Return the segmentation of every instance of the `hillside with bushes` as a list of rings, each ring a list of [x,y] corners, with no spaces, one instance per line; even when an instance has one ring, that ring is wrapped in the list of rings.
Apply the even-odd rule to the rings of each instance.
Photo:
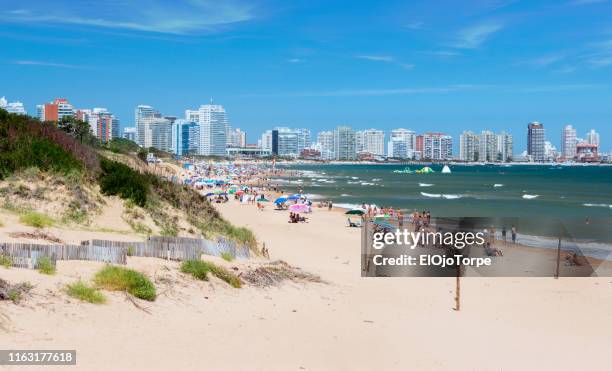
[[[12,114],[0,109],[0,198],[2,210],[23,215],[34,213],[48,216],[55,224],[88,226],[109,207],[110,196],[117,196],[123,203],[121,216],[134,232],[143,235],[159,234],[166,236],[200,236],[211,238],[220,235],[256,248],[255,236],[247,229],[236,227],[225,221],[206,199],[189,187],[169,181],[149,171],[146,162],[142,160],[144,151],[133,142],[121,139],[100,145],[92,134],[87,123],[68,118],[60,123],[41,122],[28,116]]]

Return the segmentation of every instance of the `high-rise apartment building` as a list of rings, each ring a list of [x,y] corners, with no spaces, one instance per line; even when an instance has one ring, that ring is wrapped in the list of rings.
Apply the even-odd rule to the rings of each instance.
[[[26,115],[27,113],[24,106],[21,102],[17,101],[13,102],[8,102],[5,97],[1,97],[3,98],[0,98],[0,108],[5,110],[10,113]]]
[[[200,135],[199,131],[200,127],[197,122],[181,119],[177,119],[172,123],[171,146],[171,152],[178,156],[197,154],[198,150]]]
[[[135,110],[135,124],[137,132],[136,138],[136,142],[141,146],[145,146],[145,129],[146,125],[156,119],[161,119],[161,114],[152,107],[148,105],[138,105]]]
[[[411,130],[400,128],[391,130],[390,137],[387,147],[387,157],[405,159],[410,159],[421,156],[416,156],[416,143],[417,137],[415,132]]]
[[[148,148],[153,147],[161,151],[170,152],[172,145],[172,125],[171,121],[165,118],[159,117],[146,121],[144,125],[144,147]]]
[[[125,127],[123,131],[123,135],[122,136],[123,138],[131,141],[136,142],[136,137],[137,131],[135,127]]]
[[[562,156],[565,160],[569,160],[573,159],[576,155],[576,150],[577,140],[576,131],[571,125],[567,125],[563,128],[561,141],[562,149]]]
[[[105,108],[95,108],[92,110],[81,110],[77,111],[77,116],[87,117],[90,125],[95,136],[99,138],[103,143],[115,138],[119,137],[119,120]]]
[[[503,162],[511,162],[513,159],[513,136],[503,131],[497,136],[497,160]]]
[[[595,145],[598,147],[600,146],[600,135],[593,129],[592,129],[587,133],[586,137],[586,141],[588,144]]]
[[[272,154],[282,157],[296,157],[300,154],[299,147],[299,135],[298,131],[291,129],[287,127],[276,127],[272,132]]]
[[[298,139],[298,153],[301,153],[302,150],[311,146],[311,133],[309,129],[304,128],[295,129],[296,133],[297,131]]]
[[[330,131],[323,131],[318,133],[317,138],[317,144],[319,148],[321,155],[321,159],[326,160],[331,160],[335,159],[334,144],[334,132]]]
[[[493,162],[498,160],[497,143],[497,138],[495,134],[491,131],[482,131],[479,137],[478,143],[479,147],[479,161],[489,162]]]
[[[366,129],[368,130],[359,131],[355,132],[355,147],[356,153],[367,153],[378,156],[384,156],[384,152],[385,136],[383,131],[375,129]]]
[[[481,160],[479,156],[479,136],[471,131],[464,131],[460,136],[460,142],[459,157],[461,161],[473,162]]]
[[[258,140],[258,147],[262,149],[262,150],[271,151],[272,149],[272,130],[266,130],[262,135],[260,140]]]
[[[355,133],[351,127],[347,126],[338,126],[334,132],[334,151],[336,160],[356,160]]]
[[[227,133],[227,147],[236,148],[241,148],[246,147],[246,133],[238,128],[234,129],[230,128],[229,129]]]
[[[227,114],[223,106],[211,104],[201,105],[198,111],[198,120],[200,135],[199,154],[207,156],[225,156],[227,143],[227,128],[229,124]]]
[[[452,160],[452,136],[441,133],[424,133],[423,136],[423,158],[436,161],[447,160]]]
[[[74,107],[69,103],[67,99],[63,98],[56,98],[54,101],[37,106],[37,114],[38,118],[42,121],[53,121],[57,122],[62,120],[65,117],[74,115]]]
[[[527,153],[531,157],[532,161],[537,162],[545,162],[545,132],[543,124],[536,122],[532,122],[528,124]]]

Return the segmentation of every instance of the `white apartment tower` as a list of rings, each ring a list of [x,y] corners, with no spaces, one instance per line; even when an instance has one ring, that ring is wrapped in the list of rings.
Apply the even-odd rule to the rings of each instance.
[[[573,128],[572,125],[567,125],[563,128],[561,141],[562,149],[562,155],[564,159],[569,160],[573,159],[576,155],[576,148],[577,140],[576,129]]]
[[[228,119],[225,109],[221,105],[207,104],[200,106],[198,113],[198,122],[200,126],[200,137],[199,154],[206,156],[226,156],[227,133]]]

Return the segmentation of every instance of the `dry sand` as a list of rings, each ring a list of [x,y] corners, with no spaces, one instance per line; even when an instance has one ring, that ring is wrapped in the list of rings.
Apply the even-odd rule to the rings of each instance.
[[[369,370],[373,369],[526,370],[609,370],[608,353],[612,346],[612,278],[553,279],[549,278],[467,278],[462,280],[462,307],[460,312],[453,311],[455,278],[360,278],[360,231],[346,226],[346,219],[334,212],[316,209],[307,223],[287,224],[287,213],[267,209],[261,212],[251,205],[232,203],[217,205],[224,217],[236,224],[251,228],[270,251],[271,259],[281,259],[321,276],[328,283],[286,283],[278,287],[232,289],[220,281],[197,282],[176,272],[179,264],[156,259],[130,258],[128,265],[158,278],[158,290],[163,293],[155,303],[144,303],[151,315],[137,309],[120,294],[109,292],[110,303],[98,306],[76,302],[61,291],[63,284],[80,278],[88,280],[101,264],[86,262],[59,262],[57,276],[49,277],[30,270],[0,268],[0,277],[12,282],[29,281],[36,285],[32,296],[21,304],[0,303],[0,312],[9,331],[0,331],[0,348],[77,349],[78,369],[87,370],[203,370]],[[21,370],[29,367],[14,367],[6,369]]]

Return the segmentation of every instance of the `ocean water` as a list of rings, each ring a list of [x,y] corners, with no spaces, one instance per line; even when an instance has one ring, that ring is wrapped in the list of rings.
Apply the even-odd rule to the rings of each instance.
[[[515,165],[509,166],[479,165],[475,166],[451,165],[451,174],[441,174],[442,166],[430,166],[436,173],[426,174],[412,174],[394,173],[393,170],[403,170],[406,166],[400,165],[307,165],[297,164],[284,167],[296,173],[290,176],[273,178],[272,182],[292,193],[300,190],[316,199],[329,199],[339,206],[350,208],[366,203],[409,210],[429,210],[434,216],[457,217],[478,217],[493,218],[499,221],[499,228],[512,218],[513,222],[520,224],[520,233],[551,238],[555,237],[559,228],[554,220],[565,219],[564,227],[574,240],[583,243],[612,244],[612,166],[587,166]],[[408,166],[414,171],[424,166]]]

